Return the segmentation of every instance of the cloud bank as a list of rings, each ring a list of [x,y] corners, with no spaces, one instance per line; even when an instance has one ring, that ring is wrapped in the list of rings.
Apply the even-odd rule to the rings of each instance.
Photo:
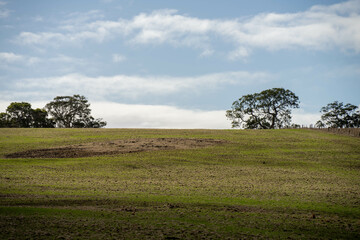
[[[225,116],[225,111],[220,110],[216,111],[207,111],[183,109],[171,106],[161,105],[145,105],[123,104],[108,102],[96,102],[91,105],[93,116],[100,116],[109,123],[107,127],[114,128],[164,128],[175,129],[173,128],[182,129],[225,129],[231,127]]]
[[[41,99],[47,99],[59,95],[71,95],[75,93],[80,93],[90,98],[97,99],[106,99],[110,96],[120,96],[134,99],[146,95],[160,95],[164,96],[184,92],[199,92],[225,85],[240,85],[261,84],[271,80],[272,76],[270,74],[262,72],[253,72],[239,71],[237,72],[226,72],[209,74],[191,77],[153,76],[122,75],[90,77],[80,74],[70,74],[62,76],[39,78],[26,78],[8,85],[12,89],[4,90],[0,90],[0,94],[9,98],[20,96],[24,98]]]
[[[102,16],[95,10],[64,22],[56,31],[48,32],[21,32],[17,37],[17,42],[30,45],[53,45],[72,44],[90,40],[100,43],[124,37],[128,43],[140,45],[151,44],[155,45],[166,44],[177,46],[181,46],[199,49],[201,56],[211,56],[215,50],[211,39],[216,38],[233,45],[233,50],[228,53],[228,58],[232,60],[248,57],[253,49],[260,48],[270,50],[276,50],[292,48],[303,48],[317,50],[336,48],[360,53],[360,0],[352,0],[328,6],[314,6],[306,11],[294,13],[262,13],[246,19],[204,19],[182,15],[175,10],[169,9],[159,10],[148,13],[142,13],[128,20],[120,18],[116,21],[109,21],[101,20]]]

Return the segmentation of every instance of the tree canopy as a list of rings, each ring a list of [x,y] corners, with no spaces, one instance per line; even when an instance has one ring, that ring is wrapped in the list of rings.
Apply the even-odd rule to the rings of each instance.
[[[54,123],[49,119],[48,120],[48,115],[46,111],[42,109],[32,109],[31,104],[26,102],[12,102],[7,108],[5,113],[0,113],[0,127],[10,127],[29,128],[50,127],[54,127]]]
[[[349,103],[345,104],[342,102],[334,101],[321,108],[320,112],[323,113],[320,120],[315,125],[319,127],[342,128],[360,128],[360,111],[356,109],[358,109],[358,107]]]
[[[10,122],[12,126],[19,127],[27,128],[31,127],[32,123],[32,111],[31,104],[30,104],[26,102],[12,102],[7,108],[7,114],[8,112]]]
[[[71,96],[58,96],[53,99],[50,103],[46,104],[45,108],[53,118],[55,122],[57,127],[72,128],[98,128],[106,126],[106,122],[101,119],[95,119],[91,116],[91,112],[90,105],[85,97],[80,95],[75,95]]]
[[[106,122],[101,119],[95,119],[91,115],[90,105],[84,96],[76,95],[72,96],[60,96],[56,97],[50,103],[46,104],[45,109],[32,109],[31,104],[26,102],[12,102],[7,108],[5,113],[0,113],[0,127],[30,128],[49,128],[53,127],[80,128],[98,128],[106,126]]]
[[[282,128],[290,125],[291,119],[291,108],[299,108],[299,99],[292,91],[281,88],[273,88],[271,89],[265,90],[259,93],[244,95],[232,104],[232,108],[226,112],[227,118],[232,121],[232,127],[243,127],[247,129],[269,129]]]

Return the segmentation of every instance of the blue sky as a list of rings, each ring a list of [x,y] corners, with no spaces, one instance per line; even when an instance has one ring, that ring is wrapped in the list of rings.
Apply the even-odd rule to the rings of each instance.
[[[300,98],[301,108],[293,112],[293,122],[300,124],[316,123],[320,116],[319,109],[334,100],[360,105],[360,1],[303,0],[291,1],[280,0],[248,1],[231,0],[225,1],[184,1],[110,0],[76,1],[36,0],[32,1],[0,0],[0,111],[4,111],[11,101],[28,101],[35,107],[42,107],[56,96],[79,94],[85,95],[90,101],[94,117],[101,117],[108,121],[108,127],[200,128],[230,128],[231,124],[225,117],[225,110],[230,109],[232,102],[244,95],[275,87],[290,89]]]

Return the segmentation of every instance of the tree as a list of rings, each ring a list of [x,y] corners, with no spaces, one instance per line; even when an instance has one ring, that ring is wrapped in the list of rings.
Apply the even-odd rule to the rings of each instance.
[[[5,113],[0,113],[0,127],[45,128],[51,128],[56,126],[61,127],[70,127],[93,128],[98,128],[106,126],[106,122],[101,119],[95,119],[90,115],[91,111],[89,108],[90,105],[84,96],[76,95],[72,96],[62,96],[54,98],[54,100],[46,105],[46,109],[32,109],[30,103],[24,102],[12,102],[8,107]],[[52,117],[54,119],[48,119],[48,110]]]
[[[4,112],[0,113],[0,128],[3,128],[10,127],[10,115],[6,113],[2,113]]]
[[[243,127],[247,129],[269,129],[282,128],[290,125],[291,119],[291,108],[299,108],[299,99],[294,93],[289,90],[286,90],[282,88],[273,88],[271,89],[265,90],[259,93],[249,94],[243,96],[232,104],[232,109],[226,111],[226,115],[229,120],[232,120],[232,127]]]
[[[106,126],[107,123],[100,118],[96,119],[95,119],[91,116],[84,118],[82,121],[78,121],[74,123],[74,127],[83,128],[100,128]]]
[[[9,116],[9,121],[10,127],[14,127],[29,128],[32,126],[32,111],[31,104],[26,102],[13,102],[8,106],[6,111]]]
[[[26,102],[12,102],[7,108],[6,113],[0,113],[0,127],[5,127],[28,128],[43,128],[48,127],[46,128],[54,127],[54,122],[47,118],[48,115],[46,110],[37,108],[35,110],[31,108],[31,104]]]
[[[316,122],[315,127],[320,128],[324,128],[326,125],[320,120]]]
[[[324,114],[321,117],[321,121],[324,125],[325,126],[333,128],[356,128],[360,127],[360,113],[357,106],[353,105],[349,103],[345,104],[341,102],[335,101],[333,102],[328,104],[324,107],[321,108],[320,112]]]
[[[32,110],[32,117],[33,121],[32,123],[32,127],[37,128],[52,128],[55,126],[55,122],[52,120],[48,118],[48,112],[44,109],[37,108]]]
[[[52,117],[58,127],[72,128],[79,127],[83,128],[86,127],[102,127],[106,126],[106,122],[101,119],[94,119],[91,115],[90,105],[87,100],[84,96],[76,95],[71,96],[57,96],[49,103],[45,107],[49,113]]]

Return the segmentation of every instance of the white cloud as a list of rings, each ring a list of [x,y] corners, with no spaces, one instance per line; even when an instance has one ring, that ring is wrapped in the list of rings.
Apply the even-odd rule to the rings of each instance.
[[[28,45],[35,44],[44,44],[49,43],[54,41],[58,42],[62,42],[66,41],[66,36],[60,33],[53,33],[45,32],[41,33],[21,32],[19,36],[18,37],[19,41],[24,44],[30,44]]]
[[[0,52],[0,60],[6,62],[11,63],[19,61],[21,61],[25,58],[21,55],[19,55],[9,52]]]
[[[212,47],[212,40],[214,36],[234,46],[234,50],[227,56],[233,60],[246,57],[250,54],[252,48],[264,48],[270,50],[275,50],[298,47],[319,50],[331,48],[339,48],[356,52],[360,52],[360,0],[351,0],[350,1],[327,6],[315,6],[306,11],[295,13],[263,13],[247,19],[232,19],[228,20],[218,19],[202,19],[179,14],[176,10],[169,9],[154,11],[150,14],[142,13],[129,20],[123,19],[116,21],[97,21],[89,22],[92,18],[87,16],[99,17],[99,12],[90,12],[77,19],[74,24],[62,27],[68,32],[42,32],[38,33],[22,32],[18,37],[17,41],[26,44],[48,44],[52,42],[61,43],[65,42],[70,43],[91,39],[99,42],[121,36],[134,44],[170,44],[176,46],[184,46],[199,49],[202,55],[210,55]]]
[[[113,62],[117,63],[122,62],[126,60],[126,57],[122,55],[118,54],[113,54],[112,57]]]
[[[214,51],[215,50],[209,49],[204,49],[202,53],[199,55],[202,57],[207,57],[213,55]]]
[[[207,111],[183,109],[171,106],[161,105],[144,105],[122,104],[110,102],[97,102],[91,103],[92,116],[102,118],[108,123],[107,127],[114,128],[171,128],[194,129],[198,128],[207,129],[217,129],[230,128],[230,122],[226,120],[225,114],[225,110],[215,111]]]
[[[132,41],[139,43],[154,43],[156,44],[165,42],[182,43],[186,45],[186,42],[196,43],[199,38],[202,42],[204,37],[211,29],[215,22],[211,20],[194,18],[186,16],[178,15],[176,10],[165,9],[152,12],[151,14],[140,14],[132,19],[129,23],[131,29],[135,30],[135,36]]]
[[[292,111],[292,123],[293,123],[306,126],[308,127],[312,124],[314,125],[317,121],[321,119],[321,114],[319,113],[308,113],[301,109],[296,109]]]
[[[21,64],[32,65],[39,62],[40,61],[39,58],[35,57],[30,57],[13,53],[11,52],[0,52],[0,63],[2,63],[6,65],[11,64],[16,64],[20,63]]]
[[[239,59],[243,59],[249,56],[250,54],[250,50],[244,47],[240,47],[238,48],[232,52],[231,51],[228,55],[228,59],[233,61]]]
[[[251,73],[249,72],[224,72],[191,77],[154,76],[134,76],[122,75],[108,76],[90,77],[79,74],[71,74],[57,77],[35,78],[24,79],[15,83],[13,93],[23,96],[33,97],[33,89],[36,89],[37,94],[37,98],[44,97],[50,97],[58,95],[64,95],[76,93],[80,93],[90,97],[94,97],[98,99],[105,99],[109,96],[118,96],[130,98],[137,98],[141,96],[152,95],[170,95],[176,93],[188,91],[203,91],[210,88],[215,88],[224,85],[240,85],[261,84],[271,80],[272,76],[266,73],[260,72]]]

